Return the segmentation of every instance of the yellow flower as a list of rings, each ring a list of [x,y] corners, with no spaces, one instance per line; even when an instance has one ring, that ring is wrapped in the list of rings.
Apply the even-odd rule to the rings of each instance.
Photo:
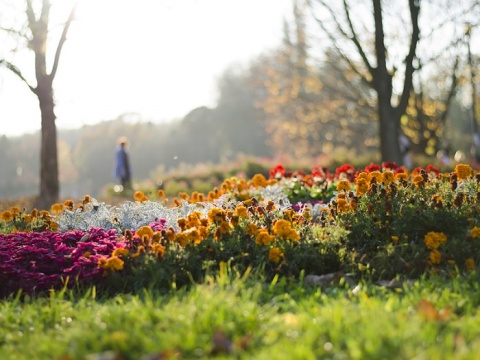
[[[473,271],[475,268],[475,263],[473,259],[474,258],[467,258],[465,261],[465,267],[467,270],[468,271]]]
[[[31,223],[33,220],[33,218],[31,214],[24,214],[23,213],[22,218],[26,223]]]
[[[382,181],[384,185],[388,185],[390,183],[394,181],[395,177],[394,173],[391,171],[384,171],[382,174]]]
[[[467,179],[468,178],[472,176],[472,168],[467,164],[457,164],[455,168],[455,173],[456,173],[459,180]]]
[[[375,178],[375,179],[377,183],[381,182],[382,178],[382,174],[378,171],[373,171],[369,173],[369,174],[371,178]]]
[[[348,201],[345,199],[337,199],[337,211],[342,212],[346,212],[350,209],[350,205]]]
[[[252,237],[257,235],[258,231],[256,224],[252,223],[250,223],[246,226],[245,233],[248,235]]]
[[[15,218],[17,216],[20,214],[20,208],[17,206],[12,206],[10,209],[10,210]]]
[[[137,236],[142,239],[145,237],[148,239],[152,239],[154,234],[153,230],[148,226],[141,226],[136,232],[136,236]]]
[[[292,228],[292,224],[287,220],[283,219],[279,219],[274,225],[272,229],[273,233],[277,235],[277,236],[286,240],[298,241],[300,239],[300,235],[296,230]]]
[[[253,185],[256,187],[264,187],[267,185],[267,181],[265,177],[261,174],[257,174],[253,176],[252,181]]]
[[[8,222],[13,220],[13,216],[12,212],[11,212],[7,210],[0,213],[0,219],[5,222]]]
[[[437,250],[433,250],[430,252],[429,259],[430,263],[435,265],[440,264],[441,256],[440,252]]]
[[[104,258],[100,259],[99,260],[98,265],[104,269],[106,270],[113,271],[118,271],[123,269],[124,267],[124,261],[119,258],[120,257],[113,256],[105,260]]]
[[[155,243],[152,247],[152,251],[158,258],[162,258],[164,255],[166,251],[166,248],[162,245],[158,243]]]
[[[351,186],[349,181],[345,179],[343,180],[341,180],[338,182],[336,187],[337,191],[349,191]]]
[[[368,183],[370,183],[371,179],[371,177],[368,173],[364,172],[362,172],[356,177],[356,181],[360,180],[358,179],[363,179]]]
[[[284,254],[279,248],[275,247],[269,250],[269,260],[274,263],[278,263],[279,262],[283,259],[284,255]]]
[[[63,210],[63,204],[56,203],[51,206],[51,211],[54,213],[61,213]]]
[[[246,207],[240,204],[236,207],[235,211],[235,215],[236,215],[240,218],[247,218],[248,216],[248,212]]]
[[[223,221],[218,225],[217,229],[218,235],[226,235],[230,233],[230,226],[229,222],[225,221]]]
[[[134,198],[134,200],[138,201],[142,201],[145,197],[144,193],[141,191],[136,191],[133,196]]]
[[[399,241],[399,237],[397,236],[391,236],[391,240],[395,243],[397,243]]]
[[[225,210],[215,207],[213,208],[211,208],[208,212],[208,218],[211,224],[212,223],[218,223],[222,221],[226,220]]]
[[[202,214],[200,212],[196,211],[192,212],[193,213],[188,214],[187,218],[188,222],[187,227],[189,228],[199,226],[201,225],[201,219],[200,219]]]
[[[430,232],[426,234],[424,238],[424,242],[427,248],[431,250],[436,250],[441,245],[447,241],[447,237],[444,233],[440,232]]]
[[[57,231],[59,227],[58,224],[52,221],[48,222],[47,228],[52,231]]]
[[[470,234],[472,238],[480,238],[480,228],[476,226],[474,227],[470,230]]]
[[[268,230],[266,229],[260,229],[259,231],[258,229],[258,234],[256,238],[256,244],[261,245],[267,245],[272,242],[274,241],[274,236],[269,235]]]
[[[74,205],[74,201],[70,199],[68,199],[64,201],[63,205],[67,208],[71,210],[73,210]]]
[[[112,256],[127,256],[129,254],[129,250],[125,248],[117,248],[112,252]]]
[[[357,179],[356,184],[356,195],[359,196],[360,196],[366,193],[369,189],[369,182],[365,179],[363,178],[359,178],[361,179]]]
[[[405,180],[405,181],[409,179],[409,175],[406,173],[399,173],[395,174],[395,180]]]
[[[422,186],[424,182],[424,179],[422,175],[418,174],[414,176],[413,181],[414,185],[418,188]]]

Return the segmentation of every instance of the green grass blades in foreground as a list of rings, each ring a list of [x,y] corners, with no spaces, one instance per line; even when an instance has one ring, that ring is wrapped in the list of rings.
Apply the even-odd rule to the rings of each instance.
[[[13,299],[0,301],[0,351],[3,359],[189,359],[215,358],[248,359],[413,359],[474,359],[480,350],[480,289],[477,274],[445,280],[441,278],[421,279],[400,291],[393,291],[363,282],[356,290],[334,287],[323,290],[282,282],[270,284],[252,278],[231,280],[224,274],[209,282],[161,296],[146,292],[142,295],[123,295],[108,299],[95,299],[92,293],[79,297],[63,293],[54,294],[49,298],[19,300]]]

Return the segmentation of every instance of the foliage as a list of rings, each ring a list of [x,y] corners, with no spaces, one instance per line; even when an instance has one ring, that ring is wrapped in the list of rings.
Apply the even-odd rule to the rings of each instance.
[[[12,268],[28,266],[29,271],[41,270],[42,262],[63,261],[64,257],[77,261],[73,254],[86,253],[79,248],[96,232],[106,231],[110,235],[97,235],[116,240],[109,251],[91,252],[77,266],[94,266],[96,273],[105,275],[97,285],[106,293],[130,292],[137,293],[146,287],[166,292],[174,284],[179,287],[200,283],[226,265],[239,273],[260,268],[267,281],[279,276],[289,279],[299,279],[302,273],[318,275],[339,272],[347,274],[352,278],[391,279],[396,276],[417,277],[426,272],[442,272],[448,274],[471,271],[480,260],[478,205],[480,175],[474,173],[470,166],[460,163],[452,174],[441,174],[435,167],[417,168],[410,174],[393,163],[371,164],[362,170],[345,163],[333,172],[323,167],[314,167],[309,175],[299,171],[287,171],[282,164],[272,168],[268,179],[259,173],[249,180],[232,177],[207,194],[183,193],[173,200],[173,206],[167,206],[162,200],[152,201],[139,190],[134,195],[134,201],[126,201],[117,206],[107,205],[87,196],[79,205],[70,200],[52,206],[52,214],[43,210],[40,216],[22,213],[15,207],[0,213],[1,231],[9,234],[0,236],[5,258],[10,260],[4,274],[9,279]],[[59,265],[57,273],[48,273],[52,281],[46,281],[42,289],[27,281],[11,282],[4,295],[23,289],[27,292],[59,288],[69,274],[65,269],[75,265],[69,263],[63,267]],[[33,244],[48,244],[53,249],[33,253],[32,263],[24,263],[28,258],[22,251],[35,248]],[[68,281],[83,283],[80,276]],[[79,270],[76,276],[93,270]],[[10,251],[19,252],[11,260]],[[59,246],[64,250],[54,251]]]

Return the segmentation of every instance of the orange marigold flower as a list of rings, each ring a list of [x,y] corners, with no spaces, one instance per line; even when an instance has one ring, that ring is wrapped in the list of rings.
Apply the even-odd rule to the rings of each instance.
[[[268,212],[275,210],[275,203],[271,200],[269,200],[267,205],[266,207],[266,211],[270,211]]]
[[[467,164],[457,164],[455,168],[455,172],[459,180],[463,180],[471,177],[472,175],[472,168]]]
[[[394,181],[395,177],[394,173],[391,171],[384,171],[382,174],[382,182],[384,185],[388,185],[390,183]]]
[[[441,259],[441,255],[439,251],[437,250],[432,250],[429,255],[429,262],[434,265],[436,265],[440,264]]]
[[[378,182],[377,183],[381,182],[382,178],[382,176],[381,172],[380,172],[376,170],[369,173],[369,174],[371,178],[376,178],[374,179]]]
[[[248,216],[248,212],[246,207],[240,204],[236,206],[235,213],[239,218],[247,218]]]
[[[467,271],[473,271],[475,268],[475,263],[473,259],[474,258],[467,258],[465,261],[465,267]]]
[[[424,182],[424,179],[422,175],[418,174],[413,177],[413,182],[414,184],[417,188],[422,186]]]
[[[350,211],[350,206],[349,202],[345,199],[337,199],[337,211],[342,212],[347,212],[349,209]]]
[[[261,174],[257,174],[253,176],[252,181],[253,185],[256,187],[264,187],[267,185],[267,181],[265,177]]]
[[[396,173],[395,176],[395,180],[397,181],[401,180],[405,180],[405,181],[409,179],[409,174],[405,172],[401,172],[403,173]]]
[[[186,230],[187,226],[187,220],[184,218],[179,218],[178,220],[177,218],[177,223],[182,231]]]
[[[427,248],[431,250],[436,250],[441,245],[447,241],[447,236],[442,232],[433,232],[433,231],[427,233],[424,238],[424,242]]]
[[[284,257],[284,253],[279,248],[275,247],[269,250],[269,260],[274,263],[279,263]]]
[[[9,221],[13,220],[13,215],[11,211],[7,210],[0,213],[0,219],[5,222],[9,222]]]
[[[208,218],[211,224],[212,223],[218,223],[225,220],[225,211],[222,209],[215,207],[208,211]]]
[[[148,226],[142,226],[137,230],[135,234],[140,238],[142,239],[145,235],[148,239],[152,239],[154,234],[153,230]]]
[[[69,209],[72,210],[74,206],[74,201],[70,199],[68,199],[64,201],[63,205]]]
[[[54,232],[58,230],[59,226],[58,224],[52,221],[48,222],[47,228],[51,231],[55,231]]]
[[[281,220],[276,221],[272,229],[273,233],[279,237],[288,240],[297,241],[300,239],[300,235],[296,230],[292,228],[292,224],[287,220],[283,219],[279,219]]]
[[[250,223],[246,226],[245,233],[248,235],[252,237],[257,235],[258,231],[256,224],[252,223]]]
[[[123,269],[124,267],[124,261],[119,258],[115,256],[113,256],[109,258],[105,260],[106,259],[99,259],[98,265],[104,269],[107,270],[114,271],[118,271]]]
[[[360,172],[356,178],[356,181],[360,179],[363,179],[367,181],[368,182],[370,182],[371,178],[369,174],[365,172],[361,172],[361,174]]]
[[[138,201],[142,201],[142,200],[145,196],[143,192],[141,191],[136,191],[133,196],[134,200]]]
[[[476,227],[474,227],[470,230],[470,234],[472,238],[480,238],[480,227],[474,226]]]
[[[163,189],[159,189],[157,192],[157,196],[160,198],[164,198],[166,196],[164,191]]]
[[[217,230],[218,230],[221,235],[225,235],[230,233],[230,226],[229,222],[225,221],[222,221],[218,226]]]
[[[63,205],[58,203],[56,203],[51,206],[51,211],[54,213],[61,213],[63,210]]]
[[[258,234],[255,241],[256,241],[256,244],[261,245],[267,245],[274,241],[274,236],[269,235],[268,230],[266,229],[259,229],[258,232]]]
[[[356,194],[357,196],[361,196],[367,192],[369,188],[369,182],[367,182],[367,180],[363,178],[359,178],[361,179],[357,179],[356,186]]]
[[[166,252],[166,248],[162,245],[158,243],[155,243],[152,247],[152,251],[158,258],[162,258]]]
[[[129,254],[129,250],[125,248],[117,248],[112,252],[112,256],[118,256],[116,257],[123,256],[127,256]]]
[[[193,227],[200,226],[201,224],[201,213],[197,211],[195,211],[187,215],[188,222],[187,227]]]
[[[349,191],[351,187],[351,185],[349,181],[345,179],[344,180],[340,180],[337,184],[336,189],[338,191]]]

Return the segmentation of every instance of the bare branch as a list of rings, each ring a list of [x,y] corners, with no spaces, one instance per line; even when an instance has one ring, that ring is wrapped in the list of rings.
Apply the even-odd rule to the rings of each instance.
[[[356,47],[359,53],[370,73],[373,77],[373,74],[374,70],[369,61],[360,43],[352,22],[351,19],[350,15],[350,11],[347,3],[346,0],[343,0],[344,9],[347,20],[350,30],[351,34],[351,38],[350,38]]]
[[[366,78],[365,74],[363,74],[348,56],[341,50],[337,43],[337,39],[332,32],[330,32],[321,20],[314,16],[313,16],[330,40],[333,46],[339,55],[350,67],[362,80],[366,84],[371,87],[372,85],[371,81]],[[337,26],[339,26],[338,22],[336,20]],[[347,38],[349,36],[344,33]]]
[[[459,64],[459,56],[457,55],[453,69],[451,77],[451,81],[450,88],[447,95],[445,102],[445,109],[442,113],[440,117],[440,119],[441,123],[445,123],[446,118],[449,110],[450,104],[456,93],[458,85],[458,81],[457,72]]]
[[[49,76],[52,81],[53,81],[57,71],[60,57],[63,46],[66,40],[67,34],[71,24],[75,16],[75,14],[77,3],[75,3],[66,22],[60,39],[56,50],[54,61],[52,68],[52,70]]]
[[[419,39],[420,32],[418,20],[419,16],[420,8],[420,3],[416,0],[409,0],[410,15],[412,24],[412,32],[411,36],[409,52],[405,60],[406,64],[405,69],[403,91],[398,105],[396,110],[403,113],[406,108],[409,99],[412,86],[414,68],[413,63],[416,53],[416,49]]]
[[[30,85],[26,78],[23,75],[18,67],[7,61],[2,59],[0,59],[0,66],[4,66],[5,67],[11,71],[21,79],[29,88],[32,92],[36,94],[36,88]]]
[[[28,19],[28,23],[29,21],[30,28],[35,25],[37,21],[36,22],[35,14],[33,9],[31,0],[26,0],[27,10],[26,8],[26,12]]]

